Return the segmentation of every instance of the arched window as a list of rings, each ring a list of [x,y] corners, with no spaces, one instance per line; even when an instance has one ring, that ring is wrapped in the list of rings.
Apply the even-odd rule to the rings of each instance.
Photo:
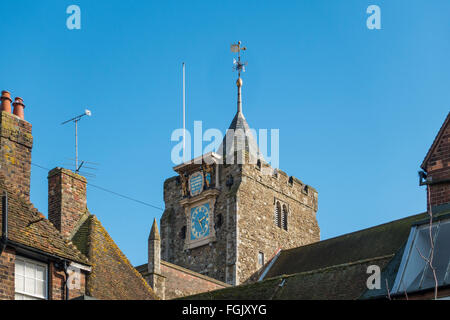
[[[281,227],[281,205],[279,201],[276,201],[274,213],[274,222],[277,227]]]
[[[287,231],[288,227],[288,212],[287,207],[284,203],[283,208],[281,220],[282,221],[281,226],[283,229]]]

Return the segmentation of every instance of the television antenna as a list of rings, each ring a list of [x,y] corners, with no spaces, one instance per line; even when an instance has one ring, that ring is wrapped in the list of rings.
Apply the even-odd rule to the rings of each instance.
[[[231,44],[231,52],[236,53],[238,53],[238,59],[233,59],[233,65],[234,63],[233,69],[237,71],[238,71],[238,76],[240,79],[240,76],[241,72],[245,72],[245,66],[249,63],[245,62],[242,62],[241,59],[241,51],[245,51],[247,48],[243,46],[241,46],[241,41],[237,41],[239,42],[236,44]]]
[[[87,116],[91,116],[92,114],[90,110],[86,109],[84,113],[71,119],[65,121],[61,124],[63,125],[68,123],[71,122],[75,123],[75,172],[78,173],[81,168],[84,164],[84,162],[83,161],[79,167],[78,162],[78,128],[77,130],[78,123],[81,119],[82,117]]]

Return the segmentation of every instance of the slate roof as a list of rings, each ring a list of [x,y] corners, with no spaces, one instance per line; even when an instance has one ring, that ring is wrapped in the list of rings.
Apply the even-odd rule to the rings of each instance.
[[[228,134],[229,130],[234,130],[235,134],[234,139],[234,152],[244,150],[256,159],[262,158],[260,151],[253,135],[243,113],[238,111],[232,121],[227,131]],[[228,151],[226,142],[227,138],[226,134],[218,150],[222,155],[226,156]]]
[[[92,272],[88,275],[86,283],[86,294],[97,299],[112,300],[151,300],[158,299],[152,289],[140,274],[131,264],[127,258],[112,239],[95,215],[87,213],[81,220],[72,236],[72,242],[88,257],[92,267]]]
[[[428,218],[427,213],[422,213],[377,226],[297,248],[282,251],[266,275],[263,281],[219,290],[188,297],[186,299],[250,299],[260,300],[283,299],[341,299],[350,300],[362,298],[384,297],[388,294],[382,282],[382,289],[372,293],[367,293],[367,267],[371,265],[378,265],[382,271],[382,276],[388,277],[390,287],[394,281],[404,247],[407,241],[412,225]]]
[[[45,218],[43,214],[38,211],[28,199],[18,194],[13,186],[5,182],[4,176],[0,174],[0,196],[7,190],[8,198],[8,238],[11,242],[31,248],[36,249],[47,254],[83,264],[89,266],[90,264],[86,256],[79,251],[73,243],[63,238],[59,232],[50,221]],[[0,200],[0,210],[4,209]],[[0,225],[2,225],[2,217],[0,213]],[[0,227],[0,238],[2,232]]]

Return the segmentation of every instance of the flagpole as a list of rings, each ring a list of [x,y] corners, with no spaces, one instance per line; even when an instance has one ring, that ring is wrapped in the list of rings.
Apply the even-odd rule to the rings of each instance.
[[[185,102],[185,64],[183,61],[182,65],[183,71],[183,162],[187,161],[186,160],[186,136],[185,117],[185,107],[186,109]]]

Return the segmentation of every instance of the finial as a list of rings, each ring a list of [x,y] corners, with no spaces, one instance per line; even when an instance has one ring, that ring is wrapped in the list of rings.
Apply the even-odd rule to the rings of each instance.
[[[155,218],[153,223],[151,231],[149,236],[149,240],[160,240],[160,236],[159,231],[157,226],[157,222],[156,218]]]
[[[242,87],[243,83],[242,79],[240,78],[238,78],[237,82],[236,80],[236,84],[238,87]]]

